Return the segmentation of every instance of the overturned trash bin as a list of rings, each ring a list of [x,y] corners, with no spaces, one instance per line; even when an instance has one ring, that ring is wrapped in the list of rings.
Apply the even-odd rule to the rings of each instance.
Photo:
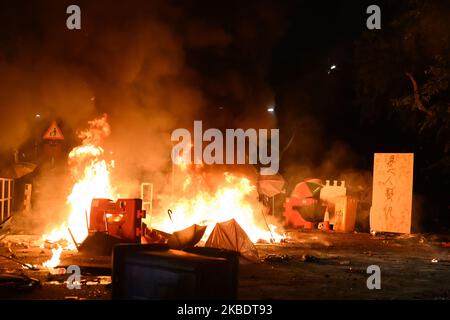
[[[228,286],[225,288],[222,289],[226,291],[225,296],[230,297],[234,299],[237,298],[238,292],[237,293],[238,287],[239,265],[240,263],[240,253],[235,251],[218,248],[206,247],[190,247],[182,250],[191,253],[205,256],[214,257],[225,258],[228,262],[231,272],[226,275],[228,280],[227,279]]]
[[[113,256],[112,287],[112,299],[140,299],[153,300],[176,299],[235,299],[237,290],[237,268],[235,264],[238,259],[228,259],[224,257],[217,257],[191,253],[183,251],[170,249],[164,245],[149,245],[119,244],[114,247]]]

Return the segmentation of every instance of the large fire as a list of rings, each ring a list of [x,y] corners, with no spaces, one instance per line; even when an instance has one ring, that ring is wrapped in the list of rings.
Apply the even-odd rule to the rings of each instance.
[[[88,225],[91,202],[93,198],[101,198],[116,199],[115,189],[111,186],[110,175],[110,170],[113,166],[113,162],[108,164],[103,157],[104,151],[101,145],[103,141],[110,133],[110,127],[107,121],[106,114],[102,117],[88,122],[89,128],[79,133],[79,138],[82,139],[82,144],[74,148],[69,154],[68,162],[72,178],[74,182],[71,192],[66,201],[69,208],[69,213],[65,222],[44,236],[44,240],[56,243],[65,243],[65,249],[75,249],[75,241],[80,244],[88,235]],[[54,267],[58,265],[59,261],[55,256],[59,257],[62,250],[54,250],[52,260],[45,263],[47,267]]]
[[[254,243],[260,240],[280,242],[284,236],[276,232],[276,227],[266,220],[265,209],[259,201],[256,188],[247,177],[240,177],[227,173],[223,174],[219,179],[215,179],[213,187],[207,185],[204,175],[186,165],[181,164],[174,167],[171,184],[174,184],[174,173],[181,188],[174,188],[166,195],[160,196],[160,207],[163,212],[156,214],[147,221],[150,227],[169,233],[186,228],[194,224],[205,225],[209,226],[203,239],[207,238],[216,223],[235,219],[247,233]],[[66,221],[42,238],[53,243],[58,243],[66,249],[75,249],[74,241],[80,244],[88,235],[88,224],[92,199],[97,198],[117,199],[116,189],[111,185],[110,175],[114,162],[108,163],[104,158],[104,151],[101,145],[103,141],[110,133],[110,128],[106,116],[89,122],[89,128],[79,133],[82,144],[74,148],[69,155],[69,166],[74,183],[67,201],[69,211]],[[50,268],[58,266],[62,248],[53,249],[53,258],[43,264]],[[170,216],[166,214],[169,209],[174,213]]]
[[[180,168],[185,174],[180,185],[182,190],[176,190],[174,195],[162,197],[162,208],[170,209],[172,213],[170,217],[167,213],[162,213],[152,218],[151,225],[156,229],[171,233],[188,227],[194,224],[209,226],[208,227],[202,240],[206,240],[217,222],[223,222],[234,218],[254,243],[261,240],[279,242],[285,237],[276,232],[277,227],[269,223],[265,214],[266,209],[258,200],[257,189],[248,178],[234,175],[226,172],[220,177],[214,179],[214,187],[208,186],[203,176],[195,173],[187,173],[184,166]]]

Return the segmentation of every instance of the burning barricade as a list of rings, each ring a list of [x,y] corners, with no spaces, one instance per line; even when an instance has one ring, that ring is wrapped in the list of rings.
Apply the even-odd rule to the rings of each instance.
[[[110,174],[114,167],[114,161],[106,161],[102,144],[111,131],[106,115],[89,122],[89,128],[79,132],[79,137],[82,141],[81,145],[74,148],[69,155],[69,167],[74,182],[71,192],[67,199],[69,211],[66,221],[42,237],[48,245],[52,245],[53,257],[44,264],[48,267],[58,266],[61,254],[64,249],[76,249],[81,252],[99,255],[110,255],[114,245],[120,243],[163,243],[172,248],[181,249],[194,247],[197,243],[242,252],[244,247],[250,250],[249,260],[257,261],[257,253],[253,243],[260,241],[279,242],[286,237],[279,233],[276,225],[268,222],[264,212],[264,206],[258,201],[258,189],[249,179],[226,172],[215,176],[213,185],[209,184],[198,165],[177,164],[172,170],[172,181],[171,192],[160,195],[159,206],[146,216],[141,199],[119,197],[118,188],[112,183]],[[242,240],[226,244],[226,237],[222,235],[222,241],[216,241],[224,231],[233,232],[233,237]],[[174,187],[174,174],[179,183]],[[215,241],[210,241],[212,234]],[[234,228],[225,227],[228,224]]]

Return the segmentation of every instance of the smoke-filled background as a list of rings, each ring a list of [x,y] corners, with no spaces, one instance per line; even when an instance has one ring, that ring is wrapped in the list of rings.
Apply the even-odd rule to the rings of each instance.
[[[398,42],[397,35],[406,42],[428,39],[427,51],[411,45],[415,54],[399,53],[396,46],[389,47],[392,53],[370,55],[374,41],[367,35],[365,11],[370,2],[350,3],[343,1],[143,1],[75,1],[81,8],[82,30],[72,31],[66,28],[66,9],[73,1],[0,1],[0,149],[3,165],[11,161],[14,150],[35,145],[52,119],[57,119],[64,133],[66,152],[79,143],[75,131],[86,127],[87,121],[107,113],[112,133],[105,142],[105,148],[116,162],[115,179],[123,184],[125,193],[135,194],[139,181],[150,179],[160,185],[165,183],[167,167],[170,163],[171,131],[180,127],[191,128],[194,120],[203,120],[205,128],[280,128],[282,157],[280,169],[288,183],[288,191],[301,179],[316,177],[333,180],[343,178],[357,189],[370,189],[373,152],[416,152],[416,177],[431,164],[423,155],[433,154],[435,160],[447,155],[437,142],[431,147],[418,135],[414,123],[403,127],[406,112],[391,111],[391,99],[410,93],[409,83],[402,77],[405,70],[423,72],[431,57],[448,51],[448,41],[444,42],[448,11],[443,0],[430,5],[418,1],[382,1],[385,34],[381,33],[383,41]],[[49,177],[41,173],[42,194],[66,191],[64,186],[70,185],[66,171],[61,169],[60,174]],[[415,24],[408,12],[419,9],[423,18],[433,24],[419,31],[406,28]],[[418,191],[426,190],[441,175],[431,172],[425,182],[419,180]],[[393,79],[380,84],[378,73],[384,67]],[[442,200],[433,211],[439,217],[446,205]],[[382,87],[395,88],[397,94],[387,93]],[[276,113],[266,112],[269,106],[276,106]],[[403,65],[391,60],[400,57]]]
[[[8,156],[30,141],[38,140],[52,119],[57,119],[65,135],[66,152],[79,143],[76,131],[87,126],[87,121],[106,113],[113,132],[104,143],[104,147],[115,161],[114,179],[121,182],[121,193],[136,196],[140,180],[150,178],[161,186],[167,185],[165,170],[170,164],[171,132],[178,127],[192,128],[193,120],[203,120],[205,126],[224,128],[233,127],[269,128],[275,126],[274,118],[265,112],[268,105],[273,103],[274,94],[265,80],[271,47],[280,33],[282,12],[268,3],[251,3],[246,9],[239,3],[179,3],[164,1],[131,1],[127,2],[95,1],[79,1],[82,17],[82,30],[72,32],[66,28],[66,8],[73,2],[65,1],[21,1],[1,3],[0,11],[2,28],[0,57],[1,83],[0,91],[1,117],[0,151]],[[53,205],[56,192],[62,200],[71,183],[67,171],[63,170],[50,176],[44,170],[39,177],[41,195],[35,206],[40,211],[63,211],[64,202],[55,210]],[[280,27],[272,28],[280,22]],[[236,7],[244,9],[237,12]]]
[[[168,135],[174,128],[192,126],[193,119],[210,120],[217,127],[230,126],[269,127],[274,124],[264,111],[266,106],[273,101],[273,92],[265,81],[266,71],[262,66],[266,63],[273,43],[279,32],[271,27],[280,17],[280,12],[264,9],[264,4],[252,4],[245,12],[233,13],[235,4],[219,6],[208,4],[175,4],[165,1],[130,1],[125,4],[121,2],[82,1],[78,3],[82,10],[82,31],[69,31],[65,26],[68,1],[26,1],[17,3],[3,2],[1,10],[2,31],[0,63],[2,72],[1,100],[2,108],[1,127],[10,129],[0,137],[2,151],[18,147],[31,137],[34,114],[40,114],[44,117],[61,119],[66,134],[86,125],[86,121],[104,112],[108,114],[113,130],[111,140],[118,159],[125,159],[133,167],[148,166],[155,170],[169,160],[167,149],[170,145]],[[208,11],[208,15],[195,12],[202,8]],[[220,111],[227,107],[232,112]]]

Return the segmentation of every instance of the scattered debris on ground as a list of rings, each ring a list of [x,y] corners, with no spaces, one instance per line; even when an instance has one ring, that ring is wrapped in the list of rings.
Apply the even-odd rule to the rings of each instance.
[[[32,289],[40,285],[40,281],[37,279],[29,277],[23,274],[3,273],[0,276],[0,290],[27,290]]]
[[[284,254],[280,255],[274,254],[269,254],[262,260],[265,262],[273,262],[280,263],[289,261],[293,259],[293,256],[288,255]]]
[[[240,299],[450,299],[450,251],[441,244],[444,238],[425,235],[418,235],[411,237],[390,236],[379,239],[368,234],[343,233],[312,231],[305,231],[296,233],[290,243],[256,245],[262,263],[242,264],[239,269],[239,290],[238,294]],[[15,236],[8,235],[0,244],[0,254],[8,256],[14,254],[15,259],[23,263],[38,266],[40,270],[31,270],[9,259],[0,258],[0,274],[24,275],[40,282],[31,282],[34,290],[27,290],[30,279],[24,278],[15,278],[16,284],[10,283],[8,291],[0,290],[0,299],[65,299],[72,300],[95,299],[110,299],[112,295],[111,284],[111,256],[93,257],[73,251],[64,251],[61,256],[61,265],[53,270],[41,267],[43,262],[51,258],[51,250],[35,245],[36,236]],[[371,265],[381,266],[383,290],[368,290],[366,285],[367,269]],[[81,269],[81,290],[68,290],[67,285],[68,276],[65,272],[69,265],[79,265]],[[292,286],[293,282],[300,284]],[[421,242],[421,238],[427,239]]]

